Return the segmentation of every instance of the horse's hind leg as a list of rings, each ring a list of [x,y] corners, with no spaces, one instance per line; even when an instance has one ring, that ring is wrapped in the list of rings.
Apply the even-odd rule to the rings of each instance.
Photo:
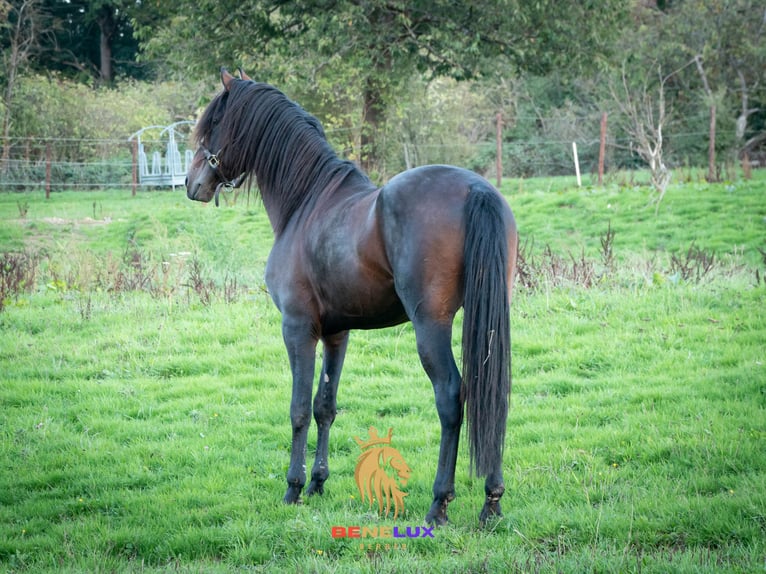
[[[415,319],[414,324],[416,333],[418,352],[423,366],[433,385],[437,410],[441,424],[441,437],[438,466],[433,488],[433,501],[425,521],[430,524],[442,525],[447,523],[447,506],[455,497],[454,480],[460,430],[462,422],[463,411],[460,395],[461,378],[451,350],[451,323],[446,324]]]
[[[318,428],[318,436],[315,461],[311,474],[311,481],[306,491],[307,495],[323,494],[323,484],[329,475],[328,456],[329,432],[336,415],[336,398],[338,385],[348,342],[348,332],[345,331],[330,337],[323,338],[324,348],[322,369],[317,392],[314,399],[313,406],[314,417]]]
[[[494,516],[501,517],[502,513],[500,504],[500,500],[504,493],[505,489],[502,474],[501,463],[499,462],[496,469],[489,473],[485,480],[485,502],[479,517],[480,522],[483,526],[489,518]],[[498,453],[498,461],[500,461],[500,456]]]

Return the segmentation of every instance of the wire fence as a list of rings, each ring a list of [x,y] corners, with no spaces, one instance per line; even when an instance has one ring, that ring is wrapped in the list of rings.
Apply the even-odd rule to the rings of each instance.
[[[148,182],[143,184],[137,176],[138,161],[135,143],[128,140],[101,140],[66,138],[18,138],[7,140],[0,139],[0,192],[14,192],[43,190],[47,193],[69,190],[86,190],[112,188],[157,188]],[[572,141],[576,141],[580,170],[584,175],[596,173],[601,158],[605,162],[607,171],[640,169],[644,167],[630,140],[623,138],[607,137],[603,153],[600,149],[599,135],[570,140],[514,139],[512,134],[505,133],[501,142],[501,175],[505,177],[528,177],[540,175],[574,175],[575,169]],[[388,159],[386,165],[389,176],[406,168],[425,164],[446,163],[461,165],[489,177],[497,177],[497,141],[487,139],[473,143],[464,141],[434,141],[421,137],[408,142],[394,142],[394,160]],[[672,134],[667,140],[669,167],[704,166],[707,161],[708,133],[690,133]],[[142,141],[147,154],[167,154],[167,140],[151,140]],[[190,138],[185,135],[176,142],[182,158],[190,145]],[[720,154],[721,163],[736,159],[733,154]],[[674,149],[686,150],[683,155],[674,153]],[[755,166],[761,163],[755,158]]]
[[[43,139],[27,139],[2,140],[4,153],[0,161],[0,191],[24,191],[44,189],[48,191],[61,191],[69,189],[99,189],[132,186],[133,160],[130,141],[124,140],[63,139],[59,138]]]

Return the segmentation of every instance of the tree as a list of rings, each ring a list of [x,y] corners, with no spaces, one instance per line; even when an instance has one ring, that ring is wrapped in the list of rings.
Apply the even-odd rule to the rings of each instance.
[[[727,141],[741,156],[766,141],[763,125],[766,120],[766,102],[761,95],[766,81],[766,7],[757,0],[682,0],[668,3],[664,10],[653,10],[654,25],[646,56],[653,60],[661,61],[666,69],[677,69],[692,59],[695,64],[672,78],[672,87],[677,91],[696,94],[696,105],[704,114],[697,114],[700,124],[707,119],[707,110],[714,106],[721,111],[718,115],[723,123],[724,132],[735,136]],[[687,131],[699,131],[694,127]]]
[[[137,61],[139,49],[138,41],[134,36],[132,23],[135,19],[152,21],[145,15],[160,12],[151,3],[128,0],[41,0],[48,20],[48,33],[36,66],[48,71],[55,70],[67,75],[90,80],[94,78],[102,85],[112,85],[117,74],[135,77],[144,77],[143,70]]]
[[[481,0],[469,3],[442,0],[311,0],[299,4],[277,0],[180,0],[174,3],[175,13],[163,30],[145,32],[146,46],[153,55],[164,54],[166,61],[189,73],[209,75],[220,64],[255,64],[255,73],[273,72],[286,62],[312,61],[315,75],[325,73],[329,64],[341,68],[346,77],[355,79],[362,104],[362,161],[367,169],[374,168],[377,153],[376,131],[385,121],[399,87],[417,72],[429,77],[448,76],[459,79],[475,78],[492,69],[497,58],[511,63],[515,69],[541,73],[564,66],[575,71],[602,62],[626,11],[619,0],[541,0],[537,2]]]
[[[18,75],[39,45],[41,33],[41,19],[40,8],[38,0],[26,0],[11,3],[6,0],[0,0],[0,46],[2,46],[3,78],[4,82],[3,101],[2,133],[3,139],[2,155],[3,165],[7,167],[10,151],[10,129],[13,116],[15,91]]]
[[[635,150],[650,168],[652,186],[658,192],[656,213],[672,177],[671,171],[667,168],[663,156],[664,134],[669,118],[666,107],[665,86],[668,80],[673,74],[664,77],[658,67],[657,98],[651,92],[650,83],[646,79],[641,86],[630,86],[625,67],[623,65],[621,90],[612,88],[613,98],[622,113],[627,119],[626,129],[635,145]]]
[[[750,118],[761,112],[761,126],[766,113],[761,107],[766,103],[757,94],[766,79],[766,9],[761,3],[748,0],[716,0],[708,2],[697,0],[687,0],[670,14],[686,46],[687,52],[694,56],[704,101],[711,111],[715,123],[715,109],[722,109],[728,133],[734,132],[734,138],[729,140],[729,148],[733,147],[745,165],[749,164],[748,157],[750,152],[766,140],[766,132],[752,125]],[[689,27],[704,24],[706,33],[693,32]],[[717,178],[711,164],[709,179]],[[715,130],[715,124],[711,122],[711,130]],[[759,99],[761,104],[752,104]]]

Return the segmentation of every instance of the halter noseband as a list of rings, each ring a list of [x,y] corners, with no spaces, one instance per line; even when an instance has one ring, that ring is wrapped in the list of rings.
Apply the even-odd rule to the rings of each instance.
[[[204,156],[209,166],[221,180],[216,187],[214,195],[214,201],[217,208],[219,205],[219,195],[221,191],[228,193],[241,186],[245,179],[247,174],[243,173],[233,179],[228,180],[222,176],[219,170],[219,167],[221,163],[219,156],[220,152],[214,154],[206,148],[202,148]]]

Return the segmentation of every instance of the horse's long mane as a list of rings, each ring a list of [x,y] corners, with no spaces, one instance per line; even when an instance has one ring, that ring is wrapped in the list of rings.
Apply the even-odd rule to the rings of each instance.
[[[281,232],[295,211],[323,194],[332,193],[349,175],[354,174],[372,187],[370,180],[351,161],[340,159],[330,145],[318,120],[271,85],[243,80],[234,80],[231,85],[214,99],[200,118],[195,133],[196,142],[207,147],[214,129],[218,130],[217,139],[220,149],[210,151],[219,155],[225,174],[232,178],[244,173],[256,175],[258,188],[264,200],[268,197],[279,204],[280,216],[275,224],[275,232]]]

